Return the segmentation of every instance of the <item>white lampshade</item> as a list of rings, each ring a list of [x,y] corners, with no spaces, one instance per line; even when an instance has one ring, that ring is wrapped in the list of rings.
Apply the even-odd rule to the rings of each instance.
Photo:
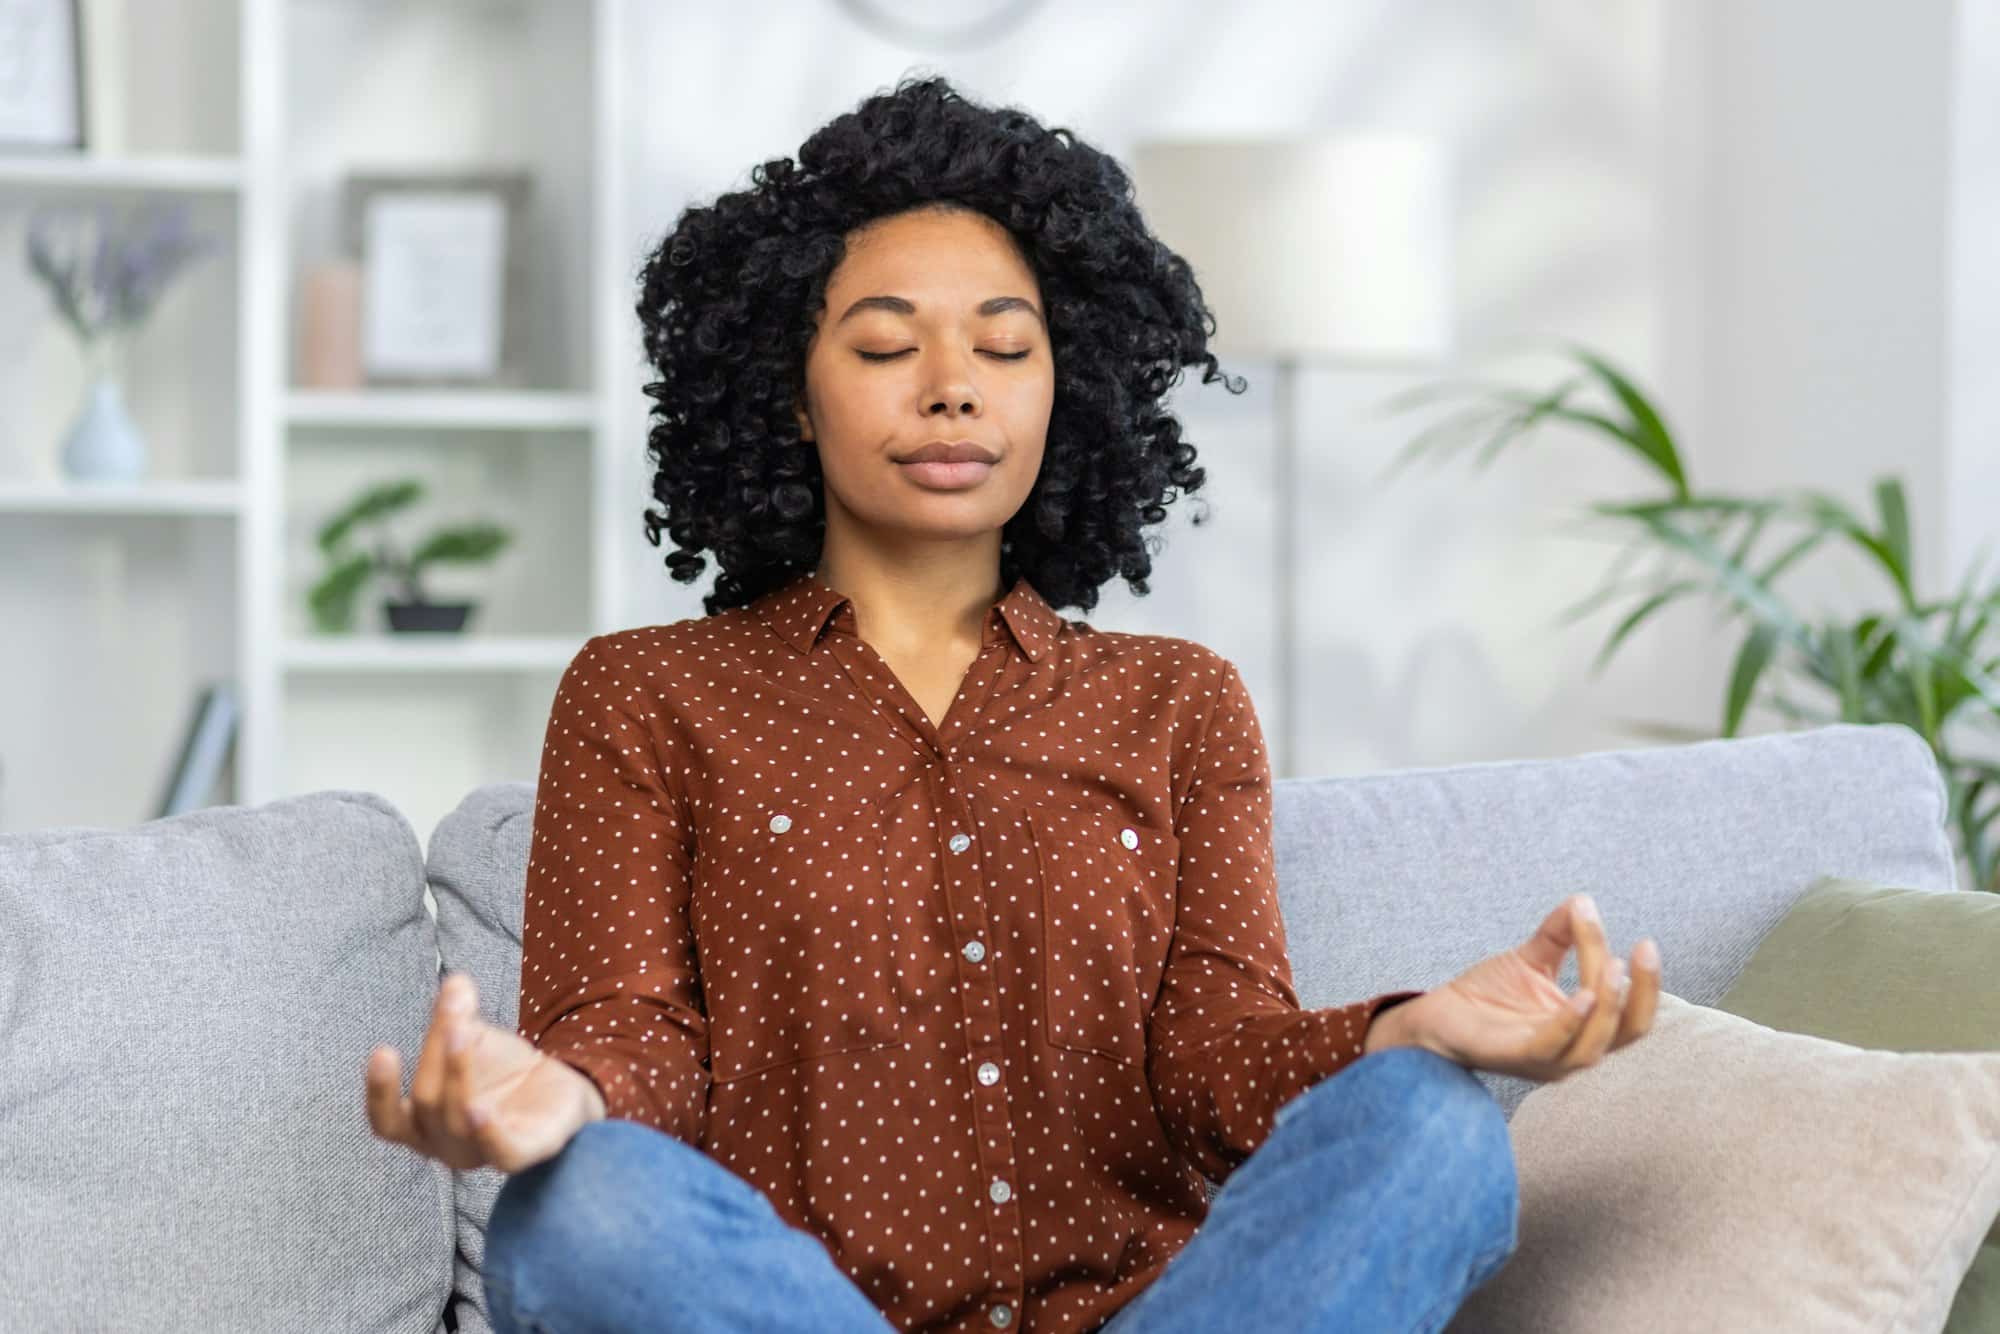
[[[1448,190],[1443,154],[1425,138],[1385,132],[1352,132],[1298,139],[1217,139],[1141,143],[1129,160],[1138,204],[1156,236],[1189,261],[1218,325],[1211,350],[1236,358],[1412,365],[1438,363],[1449,353],[1452,276]]]

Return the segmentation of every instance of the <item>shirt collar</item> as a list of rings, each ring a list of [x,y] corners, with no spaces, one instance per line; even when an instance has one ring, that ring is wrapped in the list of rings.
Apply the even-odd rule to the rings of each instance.
[[[823,631],[844,609],[850,624],[852,616],[850,599],[808,571],[754,599],[750,607],[796,650],[807,654],[818,642]],[[1065,623],[1024,575],[990,608],[982,635],[982,646],[993,643],[1000,634],[1009,634],[1031,663],[1040,661]]]

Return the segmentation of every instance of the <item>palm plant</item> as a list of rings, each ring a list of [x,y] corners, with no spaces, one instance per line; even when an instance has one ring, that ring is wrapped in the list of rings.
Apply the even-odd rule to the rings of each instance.
[[[1567,424],[1638,459],[1662,484],[1663,495],[1588,505],[1585,523],[1607,522],[1624,534],[1625,547],[1597,590],[1559,614],[1558,624],[1572,623],[1624,594],[1632,598],[1590,664],[1594,676],[1650,618],[1680,599],[1700,596],[1740,629],[1718,735],[1734,736],[1754,700],[1798,724],[1895,722],[1910,727],[1930,745],[1948,785],[1950,822],[1976,887],[2000,893],[1994,823],[2000,812],[2000,649],[1992,620],[2000,604],[2000,583],[1979,584],[1984,548],[1948,599],[1919,599],[1913,575],[1911,521],[1902,483],[1891,475],[1874,483],[1874,514],[1863,516],[1830,494],[1807,488],[1762,497],[1697,492],[1661,409],[1609,360],[1572,341],[1561,346],[1577,369],[1539,393],[1479,379],[1443,379],[1393,396],[1383,405],[1393,414],[1455,397],[1466,405],[1428,426],[1398,451],[1392,473],[1423,454],[1447,454],[1479,443],[1477,466],[1483,470],[1508,444],[1552,423]],[[1793,606],[1777,586],[1779,577],[1828,542],[1853,548],[1886,584],[1884,604],[1856,617],[1810,616]],[[1655,559],[1645,574],[1627,577],[1636,559],[1649,552]],[[1685,737],[1710,735],[1656,727],[1646,730]]]

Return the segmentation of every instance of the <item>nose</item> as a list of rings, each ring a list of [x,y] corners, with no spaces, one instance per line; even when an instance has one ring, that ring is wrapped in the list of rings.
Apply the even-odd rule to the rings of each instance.
[[[976,412],[982,402],[969,370],[969,358],[954,351],[945,350],[937,353],[931,363],[933,367],[933,386],[928,395],[927,416],[941,409],[956,413]]]

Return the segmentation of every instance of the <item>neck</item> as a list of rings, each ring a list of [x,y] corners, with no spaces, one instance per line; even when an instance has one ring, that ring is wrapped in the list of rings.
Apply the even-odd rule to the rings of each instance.
[[[977,559],[944,559],[924,564],[889,566],[878,563],[841,559],[836,555],[822,557],[814,576],[852,601],[859,635],[871,644],[885,650],[921,654],[963,644],[977,646],[988,611],[1007,591],[1001,587],[996,556],[982,556]]]

